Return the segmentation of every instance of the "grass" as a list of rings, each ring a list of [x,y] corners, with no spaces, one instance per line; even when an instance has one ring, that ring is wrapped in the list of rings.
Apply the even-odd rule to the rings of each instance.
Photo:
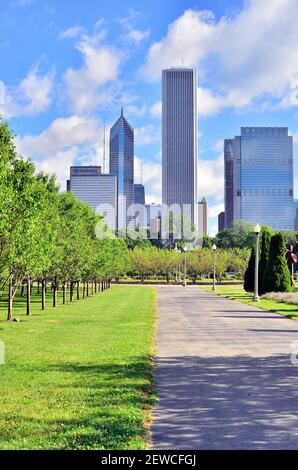
[[[6,363],[0,366],[0,385],[1,389],[0,412],[0,449],[141,449],[146,447],[148,439],[147,426],[150,415],[150,408],[155,399],[152,384],[152,371],[150,357],[152,353],[155,301],[155,291],[149,287],[112,286],[111,289],[78,302],[41,312],[39,299],[35,293],[33,297],[33,318],[24,316],[25,307],[23,299],[17,299],[15,314],[21,319],[19,323],[0,322],[0,339],[5,343]],[[0,316],[5,319],[3,298],[0,307]]]
[[[261,298],[259,303],[252,302],[252,294],[246,293],[244,290],[242,285],[232,286],[217,285],[216,289],[216,293],[225,297],[262,308],[265,310],[272,311],[291,319],[298,320],[298,305],[288,304],[269,299],[265,299]],[[200,288],[208,292],[212,292],[212,287],[206,286],[200,286]]]

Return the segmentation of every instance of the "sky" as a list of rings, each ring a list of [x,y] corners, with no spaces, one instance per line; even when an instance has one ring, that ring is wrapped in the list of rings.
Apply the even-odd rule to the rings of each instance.
[[[121,0],[0,0],[0,79],[5,87],[4,100],[0,89],[0,113],[10,124],[16,135],[17,150],[24,156],[32,158],[39,170],[57,174],[59,184],[63,190],[72,164],[103,164],[103,130],[105,121],[107,136],[111,126],[119,117],[122,104],[126,118],[135,129],[135,183],[141,182],[141,161],[143,162],[142,181],[146,187],[146,203],[161,201],[161,72],[163,68],[178,66],[192,67],[198,69],[199,161],[198,181],[199,197],[206,196],[209,206],[209,232],[213,235],[217,230],[217,215],[224,209],[223,200],[223,140],[240,134],[240,126],[286,126],[294,138],[294,193],[298,197],[298,167],[297,163],[298,141],[298,0],[213,0]]]

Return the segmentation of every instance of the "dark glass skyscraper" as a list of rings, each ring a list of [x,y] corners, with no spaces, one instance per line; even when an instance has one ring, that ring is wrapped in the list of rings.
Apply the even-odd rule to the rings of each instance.
[[[234,191],[233,170],[234,166],[233,165],[233,139],[225,139],[224,144],[224,189],[225,211],[225,228],[232,228],[234,219]]]
[[[181,68],[163,69],[162,102],[162,122],[163,126],[162,137],[162,198],[163,204],[170,206],[176,204],[180,206],[180,208],[196,227],[198,226],[197,193],[197,78],[196,71],[192,69]],[[188,205],[190,210],[186,212],[182,210],[184,205]]]
[[[117,176],[118,184],[118,227],[119,229],[127,227],[132,218],[127,213],[128,209],[134,202],[134,133],[133,129],[123,115],[123,110],[122,108],[120,117],[112,127],[110,131],[110,143],[109,166],[109,173]]]

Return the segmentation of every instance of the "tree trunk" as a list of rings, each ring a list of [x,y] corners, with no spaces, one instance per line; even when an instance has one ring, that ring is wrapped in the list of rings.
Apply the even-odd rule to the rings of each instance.
[[[96,295],[97,292],[97,282],[95,279],[94,284],[94,289]]]
[[[94,282],[92,279],[91,284],[91,293],[93,296],[94,292]]]
[[[87,280],[86,287],[86,294],[88,298],[89,296],[89,283]]]
[[[83,283],[83,299],[85,299],[86,295],[86,285],[84,281]]]
[[[53,285],[53,307],[56,307],[57,305],[57,285],[56,281]]]
[[[40,294],[40,283],[38,280],[37,287],[37,293]]]
[[[73,302],[74,298],[74,285],[72,281],[70,283],[70,302]]]
[[[7,321],[12,321],[13,315],[13,304],[12,287],[12,278],[9,279],[8,292],[8,308]]]
[[[80,281],[77,281],[77,300],[80,300]]]
[[[63,283],[63,305],[67,304],[66,303],[66,290],[67,288],[65,280]]]
[[[44,279],[42,281],[42,310],[45,310],[46,306],[46,283]]]
[[[30,316],[31,314],[31,283],[29,277],[27,280],[27,294],[26,311],[26,315]]]
[[[21,297],[25,296],[24,295],[24,286],[22,283],[21,292]]]

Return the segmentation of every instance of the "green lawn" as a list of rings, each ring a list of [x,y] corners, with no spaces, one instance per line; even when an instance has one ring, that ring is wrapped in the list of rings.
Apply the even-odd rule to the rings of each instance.
[[[5,318],[4,303],[0,305],[0,338],[6,345],[6,364],[0,366],[0,449],[140,449],[146,447],[148,437],[146,429],[150,418],[150,408],[155,399],[152,384],[152,371],[150,358],[153,352],[155,293],[151,287],[114,286],[109,290],[72,304],[41,312],[39,301],[34,293],[33,318],[24,317],[24,301],[18,298],[16,313],[21,322],[8,323],[1,320]]]
[[[260,299],[260,303],[256,303],[252,301],[252,294],[246,293],[241,285],[231,286],[217,285],[216,289],[216,293],[229,298],[235,300],[248,304],[254,305],[267,310],[276,312],[286,317],[296,320],[298,320],[298,305],[292,305],[274,301],[265,299]],[[200,288],[208,292],[212,292],[212,287],[206,286],[200,286]]]

